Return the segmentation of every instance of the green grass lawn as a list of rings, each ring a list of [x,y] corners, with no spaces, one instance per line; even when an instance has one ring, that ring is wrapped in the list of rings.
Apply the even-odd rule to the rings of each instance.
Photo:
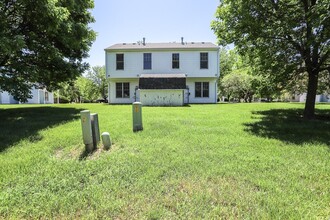
[[[53,105],[0,105],[0,218],[70,218],[157,219],[216,219],[221,218],[274,219],[330,219],[330,105],[317,105],[317,113],[322,120],[306,121],[301,118],[303,104],[273,103],[194,105],[188,107],[143,107],[144,131],[132,133],[132,110],[130,105],[81,104]],[[114,144],[110,151],[98,150],[91,155],[85,156],[82,140],[79,111],[86,109],[99,113],[100,131],[109,131]]]

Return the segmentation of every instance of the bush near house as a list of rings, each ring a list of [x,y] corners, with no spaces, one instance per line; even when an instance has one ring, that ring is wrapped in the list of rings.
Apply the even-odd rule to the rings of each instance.
[[[143,107],[144,131],[132,133],[132,107],[128,105],[83,104],[47,105],[0,105],[0,112],[0,168],[0,218],[8,219],[25,218],[85,218],[91,219],[102,218],[125,219],[217,219],[221,218],[302,219],[320,218],[325,219],[330,218],[330,132],[330,105],[317,105],[318,120],[305,120],[301,118],[304,106],[300,104],[276,103],[192,105],[188,107]],[[109,131],[114,144],[109,151],[99,150],[90,155],[83,154],[84,148],[82,141],[80,117],[79,112],[84,109],[99,113],[100,131]]]

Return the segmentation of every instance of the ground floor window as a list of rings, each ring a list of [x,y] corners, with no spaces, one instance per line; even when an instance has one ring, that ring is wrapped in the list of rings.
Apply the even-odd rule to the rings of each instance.
[[[195,97],[203,97],[208,98],[209,96],[209,82],[195,82]]]
[[[124,82],[122,83],[116,83],[116,98],[129,98],[130,96],[130,87],[128,82]]]

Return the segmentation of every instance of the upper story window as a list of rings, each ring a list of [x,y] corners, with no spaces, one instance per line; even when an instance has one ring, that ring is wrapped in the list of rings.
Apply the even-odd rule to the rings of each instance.
[[[116,70],[124,70],[124,54],[116,54]]]
[[[150,53],[144,53],[143,56],[143,69],[151,69],[152,67],[152,54]]]
[[[200,53],[200,69],[208,69],[208,53]]]
[[[172,56],[172,69],[179,69],[180,67],[180,61],[179,57],[180,59],[179,53],[173,53]]]
[[[195,97],[206,98],[210,97],[209,96],[209,82],[195,82]]]

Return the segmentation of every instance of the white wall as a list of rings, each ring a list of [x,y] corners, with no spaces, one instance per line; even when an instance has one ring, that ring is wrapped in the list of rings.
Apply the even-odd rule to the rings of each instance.
[[[4,91],[5,92],[1,92],[2,99],[1,97],[2,101],[1,104],[10,104],[10,99],[9,95],[10,97],[9,93]]]
[[[39,100],[39,92],[40,94],[39,90],[34,88],[34,89],[31,90],[32,97],[29,99],[28,100],[26,103],[33,104],[42,104],[44,103],[40,103]]]
[[[183,105],[184,97],[183,98],[184,95],[183,90],[140,90],[140,102],[142,102],[142,105],[157,106],[163,105],[166,106],[179,106]]]
[[[116,70],[116,54],[121,52],[106,52],[107,77],[114,78],[132,78],[136,77],[141,74],[146,73],[160,74],[177,73],[182,73],[187,74],[187,77],[216,77],[216,74],[218,74],[218,51],[168,51],[152,52],[152,70],[143,70],[143,53],[148,53],[148,51],[142,51],[140,52],[124,52],[124,70]],[[200,52],[208,52],[208,69],[200,69]],[[172,69],[172,53],[180,53],[180,69]]]

